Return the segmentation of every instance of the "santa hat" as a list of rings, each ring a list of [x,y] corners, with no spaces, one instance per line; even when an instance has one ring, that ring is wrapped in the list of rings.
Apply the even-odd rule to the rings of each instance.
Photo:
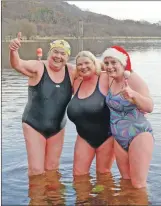
[[[112,47],[107,49],[107,50],[104,51],[103,55],[103,59],[107,57],[111,57],[115,58],[120,61],[125,68],[126,71],[130,71],[131,73],[131,63],[129,55],[125,50],[125,49],[119,46],[112,46]]]

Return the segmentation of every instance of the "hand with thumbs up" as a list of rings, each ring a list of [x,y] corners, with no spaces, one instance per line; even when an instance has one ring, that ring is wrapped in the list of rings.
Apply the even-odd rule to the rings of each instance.
[[[134,98],[135,91],[131,89],[128,83],[127,79],[126,78],[124,85],[123,90],[122,88],[121,94],[124,98],[133,103],[134,103],[133,97]]]
[[[18,32],[17,38],[16,38],[12,40],[11,41],[9,45],[9,49],[13,51],[14,51],[18,50],[21,46],[21,41],[22,39],[21,32]]]

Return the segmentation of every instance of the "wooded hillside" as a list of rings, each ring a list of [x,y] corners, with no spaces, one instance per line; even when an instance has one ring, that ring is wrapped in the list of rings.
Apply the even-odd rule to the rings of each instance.
[[[32,37],[37,35],[42,37],[45,36],[75,36],[75,37],[79,36],[78,25],[79,20],[82,20],[84,29],[83,34],[85,36],[150,36],[154,37],[157,36],[161,37],[161,24],[151,24],[148,22],[143,21],[121,20],[117,20],[106,15],[102,15],[87,11],[83,11],[74,5],[71,5],[66,2],[62,1],[55,2],[51,0],[24,0],[12,0],[10,1],[6,0],[2,0],[2,36],[3,40],[6,36],[15,36],[20,30],[28,39]]]

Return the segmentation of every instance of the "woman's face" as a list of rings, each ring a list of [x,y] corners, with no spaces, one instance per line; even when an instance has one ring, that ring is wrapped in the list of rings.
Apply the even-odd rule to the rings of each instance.
[[[61,69],[64,67],[68,60],[68,56],[63,48],[53,48],[50,52],[49,56],[48,57],[49,66],[52,68],[54,67],[54,71],[55,69],[59,71]]]
[[[104,60],[104,67],[105,71],[109,74],[110,77],[114,78],[118,78],[123,76],[124,72],[124,67],[119,60],[116,59],[112,57],[105,57]]]
[[[87,57],[78,57],[77,62],[76,60],[76,65],[78,73],[81,77],[85,78],[89,78],[96,73],[96,70],[94,62],[89,58]]]

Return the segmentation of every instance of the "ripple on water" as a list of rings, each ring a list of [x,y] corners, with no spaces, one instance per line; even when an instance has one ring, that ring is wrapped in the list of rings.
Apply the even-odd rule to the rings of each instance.
[[[2,69],[2,153],[2,203],[5,205],[26,205],[30,203],[32,205],[51,205],[55,203],[60,203],[66,205],[91,205],[146,205],[150,204],[161,203],[160,187],[161,183],[161,166],[160,162],[161,156],[161,140],[160,136],[161,132],[161,128],[160,124],[161,120],[161,93],[159,93],[159,88],[161,88],[160,73],[161,75],[161,45],[157,43],[152,45],[149,41],[146,45],[151,45],[152,49],[146,49],[140,46],[140,42],[137,42],[137,45],[130,43],[129,48],[134,69],[143,77],[149,86],[154,103],[154,112],[147,117],[153,126],[155,141],[154,151],[147,182],[148,186],[147,190],[136,190],[132,188],[129,181],[123,181],[121,178],[115,162],[112,168],[112,176],[101,176],[97,177],[95,173],[95,159],[92,165],[90,172],[90,176],[83,179],[77,179],[74,183],[72,174],[74,147],[76,136],[75,126],[69,121],[67,123],[65,139],[60,165],[60,175],[56,176],[50,176],[46,178],[40,176],[31,180],[27,178],[27,158],[25,145],[21,123],[21,118],[27,99],[27,80],[28,79],[11,69]],[[97,188],[102,188],[101,190],[97,190]],[[146,57],[150,55],[150,59]]]

